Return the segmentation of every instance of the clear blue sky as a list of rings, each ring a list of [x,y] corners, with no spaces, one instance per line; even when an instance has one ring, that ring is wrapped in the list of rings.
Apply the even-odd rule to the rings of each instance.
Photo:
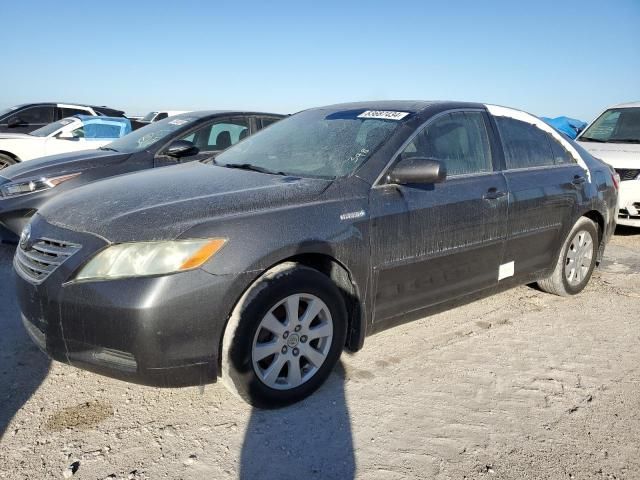
[[[398,1],[188,1],[25,1],[1,3],[0,108],[22,102],[47,100],[97,103],[125,109],[131,114],[157,109],[247,108],[288,113],[313,106],[344,101],[375,99],[451,99],[490,102],[521,108],[537,115],[567,115],[589,120],[608,104],[640,99],[640,0],[580,1]]]

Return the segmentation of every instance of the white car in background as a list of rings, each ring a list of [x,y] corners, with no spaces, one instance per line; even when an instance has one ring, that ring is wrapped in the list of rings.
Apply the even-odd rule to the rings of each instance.
[[[185,113],[189,113],[189,111],[153,111],[138,120],[141,122],[146,122],[151,123],[159,121],[169,117]]]
[[[49,124],[27,134],[15,133],[0,133],[0,170],[14,164],[40,157],[83,150],[97,149],[125,135],[131,131],[131,123],[127,118],[119,117],[101,117],[81,115],[76,115]]]
[[[640,102],[616,105],[608,108],[591,123],[575,140],[591,154],[612,166],[620,176],[618,224],[630,226],[640,227]]]

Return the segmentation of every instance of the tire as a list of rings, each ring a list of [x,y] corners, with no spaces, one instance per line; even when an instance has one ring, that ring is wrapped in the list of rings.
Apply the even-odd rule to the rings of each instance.
[[[580,293],[587,285],[595,267],[599,241],[599,229],[593,221],[585,217],[581,217],[572,228],[565,241],[552,274],[548,277],[537,282],[539,288],[546,292],[561,296],[571,296]],[[576,269],[576,262],[580,264]]]
[[[17,163],[15,159],[9,156],[4,154],[0,154],[0,171],[8,167]]]
[[[264,408],[277,408],[292,404],[309,396],[325,382],[340,357],[346,339],[347,325],[347,312],[344,300],[339,290],[327,276],[314,269],[291,262],[287,262],[277,266],[265,274],[241,297],[231,316],[223,338],[221,359],[223,384],[232,392],[253,406]],[[288,314],[295,309],[294,305],[299,305],[295,315]]]

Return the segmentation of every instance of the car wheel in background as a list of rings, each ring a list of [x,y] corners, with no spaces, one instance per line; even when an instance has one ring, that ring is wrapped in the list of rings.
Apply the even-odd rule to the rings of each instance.
[[[222,379],[227,388],[254,406],[265,408],[275,408],[287,405],[303,399],[318,389],[327,378],[340,357],[346,336],[347,316],[344,300],[338,289],[328,277],[316,270],[291,262],[287,262],[276,267],[265,274],[245,293],[238,303],[230,319],[223,339],[222,358]]]
[[[13,158],[9,156],[4,154],[0,154],[0,171],[8,167],[17,163]]]
[[[568,296],[577,294],[585,288],[595,267],[599,240],[598,228],[593,221],[585,217],[581,217],[572,228],[564,244],[557,263],[551,276],[537,282],[539,287],[546,292],[562,296]]]

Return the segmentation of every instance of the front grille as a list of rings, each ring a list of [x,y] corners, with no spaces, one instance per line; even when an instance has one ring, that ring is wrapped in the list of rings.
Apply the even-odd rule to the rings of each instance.
[[[640,169],[616,169],[616,172],[619,174],[621,181],[632,180],[637,179],[640,174]]]
[[[17,272],[27,279],[35,283],[41,283],[63,263],[74,254],[80,250],[81,246],[76,244],[44,238],[25,248],[22,244],[16,249],[15,264]]]

